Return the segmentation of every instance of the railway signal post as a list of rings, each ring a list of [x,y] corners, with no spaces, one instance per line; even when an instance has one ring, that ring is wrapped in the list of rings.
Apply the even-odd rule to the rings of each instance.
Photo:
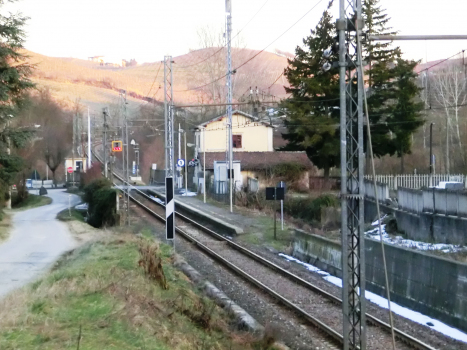
[[[164,102],[165,136],[165,165],[166,175],[165,179],[166,199],[166,240],[173,240],[173,246],[175,251],[175,225],[174,221],[175,217],[174,194],[174,184],[173,180],[174,176],[174,139],[173,137],[174,127],[173,113],[174,115],[173,100],[173,90],[172,81],[173,77],[172,70],[172,56],[164,56]]]

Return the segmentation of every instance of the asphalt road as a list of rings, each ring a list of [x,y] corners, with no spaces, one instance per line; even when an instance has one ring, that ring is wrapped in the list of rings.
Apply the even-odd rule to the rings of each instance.
[[[69,207],[69,200],[72,206],[80,203],[80,198],[75,195],[70,195],[63,190],[49,190],[48,195],[54,201],[49,205],[14,213],[12,220],[12,231],[8,240],[0,245],[0,298],[15,289],[20,287],[35,279],[65,252],[75,247],[76,243],[70,233],[66,224],[56,219],[57,213]]]

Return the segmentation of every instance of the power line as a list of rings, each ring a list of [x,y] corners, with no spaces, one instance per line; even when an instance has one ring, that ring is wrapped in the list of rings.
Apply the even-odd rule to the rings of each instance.
[[[267,49],[270,46],[274,43],[284,35],[299,22],[321,3],[324,0],[318,0],[318,2],[309,10],[286,30],[271,42],[265,47],[256,54],[232,70],[234,72],[245,65]],[[222,76],[209,83],[207,83],[197,87],[183,90],[178,90],[174,92],[185,92],[190,91],[197,90],[212,84],[226,77],[228,75],[226,74]]]
[[[459,54],[464,52],[466,50],[461,50],[461,51],[445,59],[444,59],[437,63],[418,72],[416,73],[418,74],[423,73],[421,72],[427,71],[432,68],[440,64],[445,62],[446,61]]]
[[[276,79],[267,89],[271,88],[284,74],[284,72],[282,72]]]
[[[212,57],[216,55],[225,48],[225,45],[224,45],[211,55],[204,59],[200,61],[189,65],[184,66],[180,66],[177,68],[183,69],[191,67],[197,65],[206,61]],[[270,0],[266,0],[260,8],[252,17],[240,30],[230,41],[231,41],[237,37],[251,22],[256,16],[263,8],[269,1]]]
[[[189,65],[183,66],[177,66],[178,69],[183,69],[191,67],[202,63],[206,61],[212,57],[216,55],[226,47],[224,46],[222,46],[222,47],[211,55],[204,59],[200,61]]]

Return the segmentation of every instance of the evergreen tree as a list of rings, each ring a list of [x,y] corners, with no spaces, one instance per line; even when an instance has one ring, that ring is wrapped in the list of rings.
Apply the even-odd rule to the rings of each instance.
[[[393,47],[392,41],[374,41],[366,40],[362,46],[362,53],[363,59],[367,64],[368,86],[373,87],[373,64],[389,63],[394,62],[394,60],[401,57],[401,51],[399,47]],[[398,33],[392,30],[392,27],[388,26],[390,19],[379,4],[379,0],[363,0],[362,7],[362,14],[364,19],[365,25],[364,31],[369,35],[394,35]]]
[[[407,139],[421,125],[419,104],[415,100],[421,90],[415,88],[415,75],[409,74],[409,67],[415,68],[416,63],[401,59],[402,54],[399,47],[393,47],[393,42],[367,41],[362,44],[363,58],[366,64],[366,71],[368,91],[368,105],[374,155],[378,157],[395,154],[402,158],[404,154],[410,153],[411,143]],[[392,30],[389,26],[390,19],[379,4],[379,0],[364,0],[362,10],[366,26],[365,31],[368,35],[394,35],[398,32]],[[399,107],[405,109],[410,113],[398,113],[397,116],[391,113],[397,112]],[[406,97],[401,91],[410,92]],[[391,124],[396,121],[397,125]]]
[[[13,155],[8,155],[7,149],[11,149],[23,146],[31,134],[31,132],[25,129],[15,129],[16,119],[11,117],[16,116],[18,111],[26,104],[27,98],[26,92],[35,86],[28,78],[31,72],[31,67],[25,62],[26,58],[20,51],[22,49],[25,35],[23,28],[27,18],[17,15],[11,14],[7,16],[0,15],[0,74],[2,82],[0,85],[0,200],[4,199],[8,190],[8,186],[11,185],[15,176],[22,169],[22,161],[20,157]],[[4,1],[0,1],[0,7],[4,5]]]
[[[414,72],[414,68],[420,62],[398,59],[395,65],[391,70],[391,74],[393,78],[390,83],[390,91],[389,102],[386,107],[387,123],[389,129],[395,137],[391,141],[392,146],[398,157],[401,157],[401,173],[404,173],[404,154],[411,154],[412,135],[423,123],[421,112],[424,106],[423,102],[418,99],[421,89],[416,83],[417,74]]]
[[[290,143],[282,149],[287,150],[304,150],[312,162],[320,168],[324,169],[325,177],[329,176],[330,168],[339,164],[339,153],[339,77],[337,68],[332,68],[327,71],[322,71],[323,64],[330,61],[339,61],[335,53],[328,59],[323,58],[323,52],[332,45],[334,40],[335,24],[329,12],[332,0],[315,29],[311,31],[311,35],[303,40],[304,48],[297,47],[295,59],[288,60],[289,66],[284,73],[291,86],[285,90],[292,95],[287,99],[282,101],[280,106],[286,116],[285,125],[289,131],[282,136]]]

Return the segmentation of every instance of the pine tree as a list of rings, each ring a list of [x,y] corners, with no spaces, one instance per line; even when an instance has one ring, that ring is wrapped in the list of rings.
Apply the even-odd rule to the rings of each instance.
[[[12,183],[15,176],[22,169],[22,159],[17,156],[8,154],[7,149],[13,149],[23,146],[32,133],[26,129],[14,129],[16,121],[13,117],[18,114],[18,110],[22,108],[27,102],[27,97],[26,92],[35,86],[28,78],[31,72],[31,66],[25,62],[26,58],[20,51],[23,47],[25,35],[23,28],[27,18],[17,15],[11,14],[7,16],[0,15],[0,74],[2,82],[0,85],[0,200],[5,199],[8,188]],[[5,3],[2,0],[0,7]]]
[[[396,59],[401,57],[401,51],[399,47],[393,47],[392,41],[383,42],[366,40],[363,45],[362,50],[363,59],[367,64],[368,85],[372,88],[373,80],[373,65],[376,63],[391,63]],[[394,35],[398,33],[392,30],[392,27],[388,26],[390,18],[379,5],[379,0],[364,0],[362,6],[362,15],[363,15],[366,27],[364,29],[367,35]]]
[[[339,61],[335,53],[328,59],[323,58],[323,52],[332,45],[334,40],[335,27],[333,19],[329,12],[332,0],[315,29],[311,31],[311,35],[303,40],[304,48],[296,47],[296,58],[288,60],[289,66],[284,73],[291,86],[285,90],[292,95],[281,103],[281,108],[286,116],[285,125],[289,131],[282,136],[290,143],[283,150],[305,151],[312,162],[320,168],[324,169],[325,177],[329,176],[330,168],[339,164],[339,87],[338,68],[332,68],[325,72],[322,68],[324,63],[331,61]]]
[[[402,53],[399,47],[394,47],[392,42],[384,42],[367,40],[363,45],[363,58],[366,64],[366,71],[368,91],[368,105],[374,155],[378,157],[395,154],[402,158],[404,154],[410,154],[411,142],[406,140],[421,124],[418,120],[420,119],[419,106],[415,99],[421,90],[415,88],[415,76],[410,75],[407,69],[415,67],[413,61],[406,61],[401,58]],[[394,35],[398,33],[389,26],[390,18],[381,7],[378,0],[364,0],[362,9],[366,27],[365,32],[369,35]],[[414,113],[400,113],[396,116],[391,114],[403,106]],[[404,96],[400,91],[410,91],[410,96]],[[397,126],[391,125],[396,119]]]
[[[389,100],[385,112],[388,116],[386,120],[389,129],[395,137],[391,141],[392,146],[398,157],[401,157],[401,173],[404,173],[404,154],[411,154],[412,139],[412,135],[423,123],[421,112],[424,106],[423,102],[418,98],[420,94],[421,89],[416,82],[417,75],[413,70],[419,62],[398,59],[395,65],[391,70],[391,74],[393,78],[390,84],[391,86]]]

